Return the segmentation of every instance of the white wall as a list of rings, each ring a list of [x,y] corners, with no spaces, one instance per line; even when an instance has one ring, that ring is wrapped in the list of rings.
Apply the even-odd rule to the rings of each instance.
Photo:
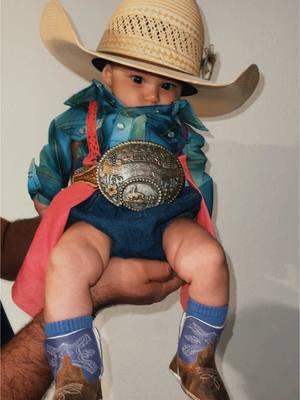
[[[219,349],[221,370],[233,400],[296,400],[298,396],[298,299],[297,295],[298,283],[298,89],[298,0],[234,0],[220,1],[200,0],[210,38],[220,55],[217,81],[222,82],[233,79],[240,71],[253,62],[258,63],[262,75],[258,90],[248,106],[228,117],[205,121],[211,132],[207,139],[211,173],[216,183],[215,217],[220,238],[227,252],[231,270],[231,309],[229,321]],[[65,109],[62,103],[69,96],[83,87],[85,83],[56,62],[44,48],[39,38],[39,16],[46,1],[2,0],[2,215],[10,219],[35,215],[26,190],[26,173],[31,157],[36,156],[47,138],[47,129],[50,119]],[[101,314],[97,320],[103,339],[106,371],[103,385],[106,400],[133,399],[186,399],[167,369],[169,361],[175,352],[177,329],[181,314],[177,292],[161,304],[150,307],[116,307]],[[90,48],[96,48],[105,21],[118,2],[117,0],[63,0],[62,2],[74,20],[83,41]],[[24,316],[10,305],[8,290],[5,284],[2,297],[16,330],[24,323]]]

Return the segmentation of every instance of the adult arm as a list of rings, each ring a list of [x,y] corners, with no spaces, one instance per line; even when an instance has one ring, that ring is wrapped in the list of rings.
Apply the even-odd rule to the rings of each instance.
[[[3,347],[1,353],[1,398],[15,400],[40,400],[51,383],[51,372],[45,356],[44,345],[43,320],[41,314],[35,318]]]
[[[157,268],[153,268],[153,261],[134,259],[125,261],[117,258],[112,258],[109,265],[98,283],[91,290],[95,311],[113,304],[150,304],[161,300],[179,287],[182,283],[177,276],[173,276],[170,268],[167,263],[160,262]],[[1,358],[1,398],[15,400],[39,400],[46,391],[51,382],[51,376],[49,367],[44,355],[43,316],[39,315],[26,326],[2,349]],[[26,253],[38,223],[38,219],[24,220],[11,223],[2,219],[1,223],[2,235],[2,259],[3,263],[2,276],[8,279],[14,279]],[[130,262],[130,268],[127,267]]]
[[[51,382],[51,373],[44,354],[44,344],[43,321],[42,315],[38,315],[9,342],[3,349],[1,355],[1,364],[2,368],[1,379],[1,398],[15,400],[39,400],[46,391]],[[97,285],[91,289],[95,310],[113,304],[125,303],[130,304],[148,304],[159,301],[178,288],[182,283],[177,276],[173,276],[167,263],[161,262],[160,267],[153,271],[153,264],[144,260],[132,260],[130,268],[119,259],[113,258]]]
[[[30,219],[19,220],[11,222],[1,217],[1,278],[12,281],[16,278],[17,274],[26,254],[39,223],[40,219],[38,217]]]

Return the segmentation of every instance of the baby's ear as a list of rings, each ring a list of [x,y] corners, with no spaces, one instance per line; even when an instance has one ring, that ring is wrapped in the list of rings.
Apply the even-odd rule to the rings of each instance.
[[[112,78],[112,65],[110,63],[106,63],[102,71],[102,78],[104,83],[110,87],[111,86]]]

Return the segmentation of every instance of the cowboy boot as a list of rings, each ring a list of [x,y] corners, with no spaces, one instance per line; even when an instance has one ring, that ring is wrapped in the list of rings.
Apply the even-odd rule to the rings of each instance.
[[[215,362],[215,349],[218,339],[218,335],[212,328],[193,317],[187,317],[184,323],[179,342],[178,351],[171,362],[170,366],[170,370],[179,381],[184,392],[191,398],[195,400],[229,400],[229,397],[220,375],[217,370]]]
[[[102,400],[101,384],[100,380],[95,380],[92,382],[87,381],[83,374],[82,369],[72,364],[70,357],[66,356],[63,359],[61,366],[57,372],[55,389],[54,400]]]
[[[100,338],[96,329],[91,326],[88,328],[81,329],[58,336],[47,337],[45,341],[46,352],[49,364],[50,364],[55,381],[55,391],[54,400],[102,400],[100,379],[103,371],[102,356]]]

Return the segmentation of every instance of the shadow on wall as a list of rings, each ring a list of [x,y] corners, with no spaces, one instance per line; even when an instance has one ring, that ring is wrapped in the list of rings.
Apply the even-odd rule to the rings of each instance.
[[[227,354],[227,362],[243,376],[244,380],[244,385],[243,389],[250,399],[257,400],[297,400],[299,396],[299,329],[298,310],[280,304],[272,303],[266,303],[244,310],[237,318],[236,324],[238,328],[235,334],[234,344]]]
[[[228,253],[228,260],[231,272],[231,299],[230,316],[219,347],[221,373],[225,370],[222,359],[237,372],[239,386],[230,388],[230,381],[226,381],[232,392],[231,400],[297,400],[299,396],[299,356],[298,271],[299,257],[298,259],[299,237],[297,221],[299,202],[297,188],[298,162],[297,149],[283,146],[245,146],[232,142],[217,142],[211,148],[217,160],[225,153],[229,157],[225,169],[217,166],[218,177],[217,190],[228,181],[232,190],[221,190],[222,196],[218,197],[219,190],[216,191],[215,202],[217,213],[221,213],[221,219],[223,223],[221,240]],[[225,212],[232,203],[232,195],[234,195],[234,209],[232,213]],[[240,397],[241,392],[246,397]]]

